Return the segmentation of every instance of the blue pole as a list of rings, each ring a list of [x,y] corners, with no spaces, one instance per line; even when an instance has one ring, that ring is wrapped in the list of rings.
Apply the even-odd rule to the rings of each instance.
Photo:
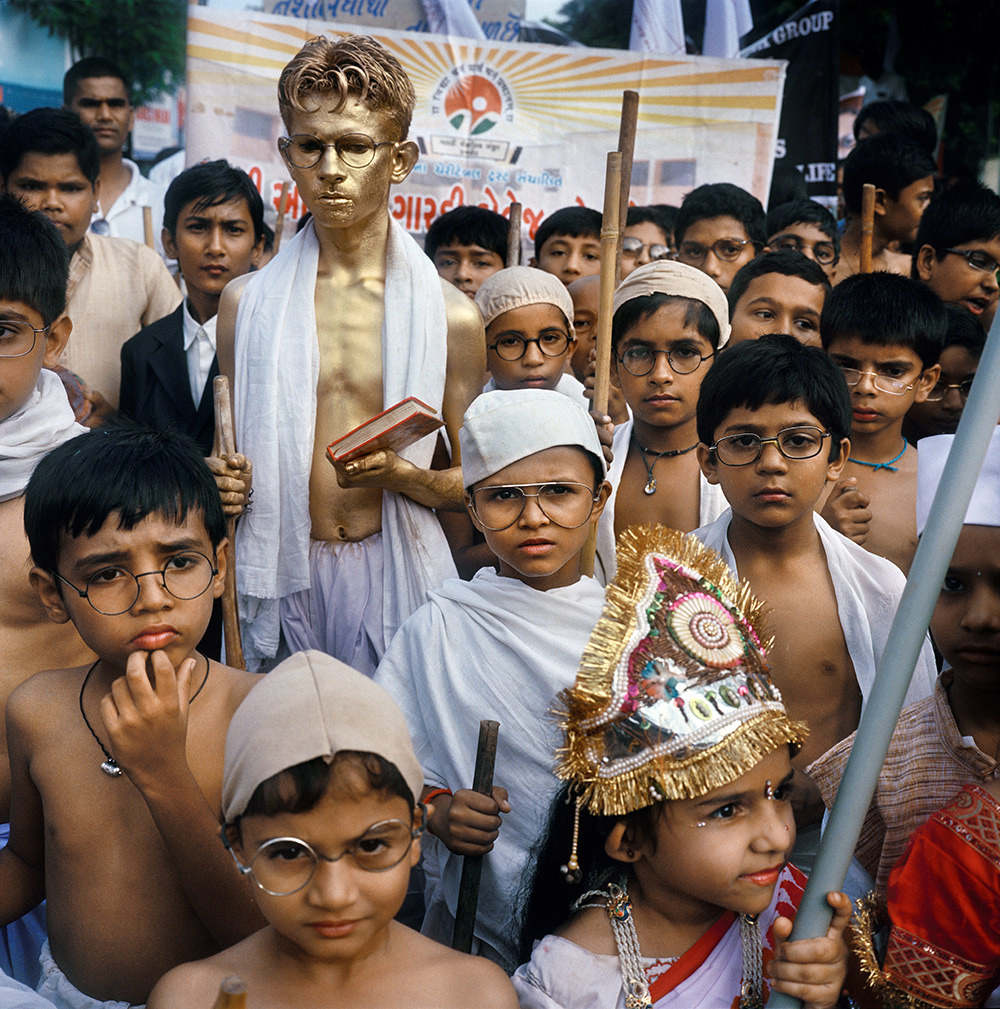
[[[1000,311],[988,335],[983,355],[933,502],[888,639],[887,646],[860,724],[814,865],[794,923],[790,940],[820,937],[826,933],[833,915],[825,894],[841,889],[874,791],[936,601],[964,521],[964,517],[1000,412]],[[801,1000],[773,991],[766,1009],[799,1009]]]

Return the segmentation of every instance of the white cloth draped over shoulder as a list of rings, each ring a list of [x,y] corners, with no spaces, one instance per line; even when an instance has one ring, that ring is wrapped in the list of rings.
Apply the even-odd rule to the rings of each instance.
[[[558,692],[573,685],[581,655],[601,612],[605,593],[594,579],[585,577],[572,585],[543,592],[489,569],[481,569],[469,583],[453,578],[431,594],[429,601],[402,626],[383,658],[374,679],[391,693],[404,712],[427,785],[455,790],[472,786],[480,719],[496,719],[500,724],[494,783],[507,789],[512,810],[505,815],[494,849],[484,857],[476,934],[516,965],[515,898],[530,851],[545,827],[550,804],[560,785],[553,771],[560,735],[552,712]],[[434,904],[443,900],[454,917],[463,859],[440,845],[441,877],[427,907],[430,919]]]
[[[315,311],[315,288],[320,246],[311,221],[271,262],[247,283],[240,301],[236,324],[234,402],[237,446],[254,464],[254,507],[241,523],[236,552],[244,647],[249,659],[275,655],[279,639],[279,598],[310,588],[308,554],[310,538],[309,482],[316,418],[319,357]],[[384,319],[382,330],[383,402],[387,407],[411,395],[441,410],[447,362],[447,317],[440,280],[430,260],[403,229],[390,219],[387,246]],[[398,493],[382,493],[382,529],[384,548],[383,624],[386,646],[399,625],[426,600],[428,591],[456,573],[448,546],[433,511]],[[429,468],[436,438],[433,434],[400,454],[420,468]]]
[[[889,632],[906,580],[901,570],[891,561],[873,554],[832,528],[817,512],[813,516],[825,552],[835,592],[839,618],[863,699],[866,703],[875,679],[875,674],[887,645]],[[932,695],[937,674],[932,647],[926,636],[903,704],[910,704]],[[739,577],[736,561],[727,536],[733,512],[728,508],[716,521],[695,531],[695,535],[707,546],[719,553],[735,575]]]
[[[85,433],[87,429],[76,423],[62,383],[55,373],[43,368],[40,373],[37,385],[22,408],[0,423],[0,503],[22,495],[36,466],[43,456],[72,437]]]
[[[612,491],[598,524],[595,576],[603,584],[608,584],[616,574],[617,569],[615,545],[615,502],[629,448],[633,424],[631,419],[615,427],[612,445],[613,461],[609,469],[608,479],[612,486]],[[702,473],[699,479],[699,522],[703,526],[714,521],[727,507],[727,502],[719,486],[710,484]]]

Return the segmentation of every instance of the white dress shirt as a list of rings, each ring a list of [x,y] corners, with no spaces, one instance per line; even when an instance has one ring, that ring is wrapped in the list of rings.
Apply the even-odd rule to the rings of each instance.
[[[196,409],[200,404],[216,352],[216,315],[203,324],[199,323],[191,314],[189,302],[185,299],[183,314],[183,344],[186,357],[192,400]]]
[[[131,173],[130,182],[104,215],[99,208],[93,215],[89,229],[92,233],[106,236],[126,238],[145,244],[145,237],[143,207],[148,205],[152,211],[153,237],[156,251],[164,257],[161,236],[163,225],[165,187],[157,184],[143,177],[137,163],[123,157],[123,163]]]

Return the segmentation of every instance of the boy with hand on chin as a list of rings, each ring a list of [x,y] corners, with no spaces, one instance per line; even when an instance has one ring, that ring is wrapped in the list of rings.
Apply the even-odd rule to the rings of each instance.
[[[0,921],[9,922],[47,897],[49,941],[42,951],[40,992],[59,1006],[91,1005],[90,999],[143,1004],[157,979],[173,965],[215,952],[261,927],[249,887],[217,844],[224,731],[234,710],[254,683],[254,676],[206,659],[196,651],[222,587],[228,555],[224,517],[215,483],[195,445],[171,433],[114,428],[70,440],[49,454],[35,470],[26,492],[25,523],[34,562],[30,578],[50,619],[59,626],[71,621],[99,658],[93,664],[39,673],[13,692],[6,708],[12,775],[11,840],[0,856]]]

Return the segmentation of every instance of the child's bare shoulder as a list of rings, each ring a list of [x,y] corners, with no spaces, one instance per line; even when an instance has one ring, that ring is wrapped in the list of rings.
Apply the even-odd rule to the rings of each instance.
[[[575,914],[558,930],[557,934],[593,954],[606,955],[617,955],[617,949],[609,923],[607,911],[602,907],[587,907]]]
[[[216,689],[220,697],[227,698],[234,711],[252,688],[260,679],[260,675],[220,663],[213,663],[212,675],[216,678]]]
[[[254,987],[255,965],[267,957],[266,929],[208,958],[181,964],[167,972],[155,985],[146,1004],[147,1009],[187,1009],[196,1006],[212,1007],[218,998],[222,984],[229,979],[240,980],[249,994]]]
[[[34,674],[17,686],[10,694],[7,705],[7,717],[10,722],[27,728],[51,726],[51,713],[63,708],[69,699],[74,699],[78,697],[82,680],[88,667],[73,667],[75,668],[42,671]]]

